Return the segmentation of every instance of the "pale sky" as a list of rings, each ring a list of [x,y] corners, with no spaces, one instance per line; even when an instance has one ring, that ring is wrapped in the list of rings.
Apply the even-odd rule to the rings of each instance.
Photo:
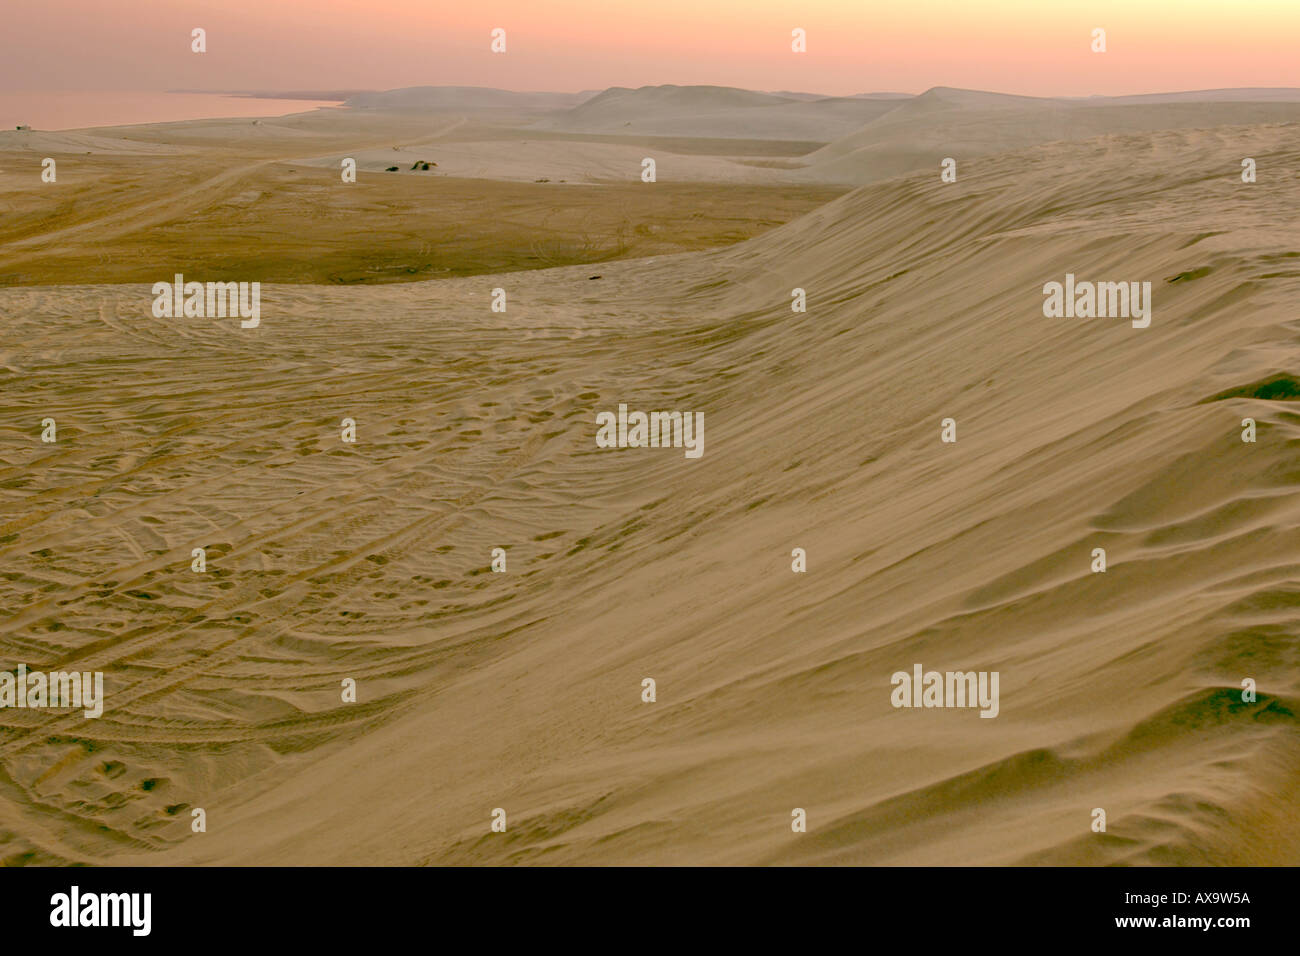
[[[254,90],[386,89],[414,85],[461,85],[565,91],[659,84],[708,84],[840,94],[876,91],[920,92],[939,85],[1035,95],[1117,94],[1250,86],[1300,86],[1300,0],[489,0],[451,3],[444,0],[11,0],[0,14],[0,89],[8,91],[213,89]],[[507,31],[507,53],[489,52],[490,31],[499,26]],[[1105,28],[1108,52],[1094,55],[1089,45],[1093,28]],[[192,28],[206,29],[208,53],[189,52]],[[791,30],[806,29],[808,53],[791,53]]]

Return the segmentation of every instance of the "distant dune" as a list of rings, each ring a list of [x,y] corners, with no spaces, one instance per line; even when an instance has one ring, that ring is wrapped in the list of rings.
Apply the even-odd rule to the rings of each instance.
[[[1174,102],[1300,102],[1300,88],[1235,88],[1226,89],[1104,97],[1090,97],[1089,100],[1102,99],[1109,103],[1117,104],[1147,102],[1151,103]]]
[[[1132,101],[1044,99],[939,87],[897,104],[882,116],[804,158],[808,165],[795,178],[862,184],[924,169],[936,169],[945,156],[961,160],[1058,140],[1079,141],[1106,134],[1123,134],[1161,130],[1269,123],[1300,123],[1300,101],[1278,96],[1257,100],[1234,100],[1223,91],[1208,102],[1191,101],[1175,93],[1156,98],[1140,97]]]
[[[893,92],[879,92],[854,94],[848,97],[831,97],[826,94],[785,91],[772,91],[772,95],[797,100],[814,100],[843,98],[858,99],[871,99],[898,100],[911,98],[914,94]]]
[[[473,110],[499,108],[512,109],[558,109],[572,107],[584,101],[591,94],[579,93],[518,92],[480,87],[428,86],[405,88],[381,92],[360,93],[347,99],[344,105],[357,109],[424,110]]]
[[[636,89],[612,88],[566,112],[541,119],[534,126],[539,129],[666,136],[694,136],[827,141],[842,136],[896,107],[898,100],[845,97],[806,98],[803,94],[784,96],[722,87],[700,86],[659,86]]]

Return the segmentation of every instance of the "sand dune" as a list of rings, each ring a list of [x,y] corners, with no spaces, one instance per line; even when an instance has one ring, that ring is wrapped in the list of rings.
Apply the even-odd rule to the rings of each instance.
[[[1203,102],[1238,102],[1247,103],[1270,102],[1300,102],[1300,88],[1238,88],[1159,93],[1087,98],[1088,103],[1100,101],[1110,104],[1143,103]]]
[[[1138,98],[1132,103],[1087,100],[1041,99],[939,87],[902,103],[862,128],[803,158],[808,167],[793,174],[797,179],[864,184],[925,169],[936,169],[944,157],[969,158],[1055,141],[1080,141],[1106,134],[1123,134],[1167,129],[1206,128],[1230,125],[1300,122],[1300,102],[1271,97],[1257,101],[1231,101],[1224,95],[1207,102],[1187,101],[1168,94],[1163,100]]]
[[[901,162],[908,136],[926,173],[867,185],[783,226],[721,250],[567,268],[367,288],[267,285],[257,330],[223,319],[153,319],[147,284],[0,289],[9,335],[0,363],[10,382],[0,437],[0,646],[4,660],[105,672],[109,699],[99,721],[39,711],[0,710],[0,851],[8,863],[941,863],[1291,863],[1299,850],[1300,417],[1295,413],[1300,184],[1294,125],[1144,131],[1146,123],[1278,122],[1287,105],[1134,112],[958,102],[942,92],[903,103],[817,163]],[[675,449],[598,450],[593,415],[618,405],[704,411],[707,450],[695,461]],[[919,662],[928,668],[1000,671],[1001,713],[894,709],[889,675]],[[1041,286],[1066,274],[1153,283],[1153,323],[1043,317]],[[991,151],[945,186],[925,155],[959,134]],[[57,446],[35,440],[44,416],[59,421]],[[1241,156],[1258,159],[1259,183],[1239,182]],[[808,574],[790,573],[791,548],[808,549]],[[488,571],[492,547],[508,549],[508,572]],[[790,832],[791,808],[808,810],[809,833]],[[493,807],[508,811],[507,833],[487,832]],[[189,571],[194,546],[208,548],[208,573]],[[358,680],[358,703],[340,703],[340,680]],[[190,833],[192,807],[206,809],[209,833]],[[509,290],[508,313],[488,309],[495,286]],[[1089,831],[1094,806],[1108,810],[1108,833]],[[1094,547],[1109,552],[1107,573],[1089,573]],[[357,444],[339,441],[342,418],[357,420]],[[807,290],[808,313],[790,312],[793,287]],[[957,444],[939,442],[945,417],[958,421]],[[1258,421],[1258,443],[1239,440],[1245,416]],[[644,677],[658,681],[658,702],[640,700]],[[1244,677],[1259,682],[1258,702],[1241,701]],[[991,152],[999,135],[1026,149]]]
[[[847,134],[893,109],[901,101],[893,99],[787,96],[722,87],[670,85],[635,89],[612,88],[565,112],[547,116],[535,122],[534,128],[575,132],[618,132],[660,136],[701,136],[767,139],[829,141]]]
[[[478,87],[438,86],[422,86],[378,92],[356,94],[345,101],[345,105],[354,109],[412,110],[424,111],[433,110],[540,109],[554,110],[574,107],[591,97],[593,93],[572,93],[520,92]]]

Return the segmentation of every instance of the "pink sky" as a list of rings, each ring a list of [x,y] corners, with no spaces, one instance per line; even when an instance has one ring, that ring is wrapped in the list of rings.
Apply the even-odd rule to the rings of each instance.
[[[843,94],[873,91],[919,92],[939,84],[1035,95],[1114,94],[1243,86],[1300,86],[1300,0],[563,0],[487,0],[477,3],[407,0],[13,0],[0,15],[0,90],[38,90],[390,88],[415,85],[466,85],[564,91],[669,83],[698,83]],[[495,56],[488,49],[493,27],[507,30],[507,53]],[[792,54],[789,35],[795,26],[807,30],[808,53]],[[1089,48],[1093,27],[1106,29],[1108,52],[1094,55]],[[191,28],[207,30],[208,53],[190,53]]]

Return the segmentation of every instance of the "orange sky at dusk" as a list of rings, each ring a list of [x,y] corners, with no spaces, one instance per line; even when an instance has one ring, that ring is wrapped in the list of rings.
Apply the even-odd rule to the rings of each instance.
[[[915,0],[880,2],[864,0],[507,0],[470,3],[399,0],[13,0],[0,17],[0,87],[9,91],[154,89],[293,90],[448,85],[570,91],[666,83],[695,83],[840,94],[876,91],[918,92],[941,85],[1037,95],[1117,94],[1243,86],[1300,86],[1300,0]],[[489,52],[489,33],[495,26],[507,30],[508,51],[502,56]],[[199,56],[188,49],[193,26],[207,30],[208,52]],[[807,31],[808,53],[792,54],[789,35],[796,26]],[[1097,26],[1107,30],[1107,53],[1090,52],[1091,32]]]

